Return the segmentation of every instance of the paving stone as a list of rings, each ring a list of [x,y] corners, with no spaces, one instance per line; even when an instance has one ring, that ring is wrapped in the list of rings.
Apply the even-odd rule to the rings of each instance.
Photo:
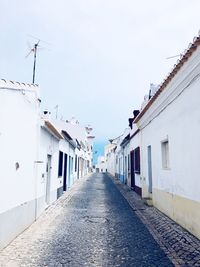
[[[10,263],[14,264],[21,267],[67,266],[74,267],[85,266],[90,267],[101,267],[114,266],[127,267],[131,266],[140,267],[169,267],[174,265],[170,260],[170,256],[173,250],[166,250],[167,246],[162,243],[170,240],[175,244],[176,239],[170,226],[177,227],[162,218],[164,216],[153,208],[147,208],[138,197],[133,197],[133,193],[116,181],[112,180],[108,175],[102,174],[94,174],[91,176],[80,180],[74,185],[70,191],[65,194],[56,202],[45,211],[36,222],[25,231],[0,253],[0,266],[5,267],[11,267]],[[158,235],[161,236],[165,228],[169,231],[169,235],[166,241],[159,242],[155,237],[156,230],[152,227],[152,224],[160,228]],[[176,265],[178,262],[180,267],[183,262],[181,258],[177,256]],[[190,238],[187,236],[184,246],[190,244]],[[177,253],[171,257],[174,263]],[[198,253],[194,256],[197,265]],[[193,255],[187,262],[191,264]],[[177,235],[183,231],[180,227]],[[127,202],[127,196],[131,199]],[[197,247],[199,243],[197,241],[195,245]],[[180,238],[179,243],[183,242]]]
[[[177,224],[168,217],[159,211],[154,207],[150,207],[145,205],[141,200],[139,196],[129,188],[118,180],[111,176],[110,177],[121,193],[125,198],[138,216],[148,229],[160,246],[165,252],[168,257],[173,263],[176,266],[186,267],[195,266],[200,266],[200,240],[195,237],[186,230]]]

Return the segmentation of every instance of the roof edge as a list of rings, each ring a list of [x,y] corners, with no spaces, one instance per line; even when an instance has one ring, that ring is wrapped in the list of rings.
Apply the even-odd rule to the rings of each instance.
[[[135,120],[132,122],[137,123],[150,107],[162,92],[162,91],[166,89],[167,86],[170,82],[176,75],[182,67],[187,60],[189,59],[200,44],[200,36],[196,37],[194,37],[193,42],[194,43],[190,43],[188,47],[180,57],[180,59],[178,59],[177,64],[174,65],[174,67],[167,77],[164,80],[159,87],[159,88],[146,105],[143,109],[135,119]]]
[[[63,139],[63,137],[51,122],[47,120],[44,120],[45,126],[59,139]]]
[[[14,89],[15,88],[24,90],[22,89],[38,89],[39,87],[39,85],[38,84],[26,83],[20,82],[9,80],[4,79],[0,79],[0,89],[1,87],[6,88],[12,88]]]

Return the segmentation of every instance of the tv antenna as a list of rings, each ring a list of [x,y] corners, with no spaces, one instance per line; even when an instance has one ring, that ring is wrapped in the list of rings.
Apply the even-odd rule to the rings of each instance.
[[[34,85],[35,81],[36,65],[37,55],[38,48],[44,48],[48,49],[45,47],[43,47],[39,45],[41,41],[42,42],[43,42],[49,45],[50,45],[49,43],[38,38],[31,35],[27,35],[36,40],[37,40],[32,47],[28,44],[29,46],[30,51],[29,52],[26,56],[26,58],[29,57],[29,56],[32,52],[34,55],[33,71],[33,75],[32,82]]]
[[[58,103],[54,108],[56,111],[56,120],[58,117],[58,107],[59,109]]]
[[[181,56],[181,54],[179,54],[177,55],[168,57],[165,59],[170,59],[175,58]]]

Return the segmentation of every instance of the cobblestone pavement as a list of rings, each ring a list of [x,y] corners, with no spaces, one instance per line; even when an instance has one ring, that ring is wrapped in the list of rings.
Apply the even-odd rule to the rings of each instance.
[[[73,266],[77,267],[82,266],[113,266],[134,266],[138,267],[147,266],[164,266],[169,267],[173,265],[155,240],[133,210],[109,177],[103,174],[95,174],[85,179],[79,181],[70,192],[64,195],[53,205],[30,227],[19,236],[8,246],[0,254],[0,258],[1,266],[17,267],[48,266]]]
[[[110,177],[121,193],[138,216],[141,220],[146,226],[155,239],[175,266],[187,267],[194,266],[200,266],[200,240],[196,238],[184,229],[162,213],[154,207],[149,207],[143,203],[138,195],[125,185],[118,180],[111,176]]]

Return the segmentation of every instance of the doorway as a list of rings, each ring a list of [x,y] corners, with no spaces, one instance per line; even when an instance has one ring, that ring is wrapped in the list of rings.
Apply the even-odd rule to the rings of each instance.
[[[50,202],[50,193],[51,177],[51,160],[52,156],[51,155],[47,155],[47,159],[46,172],[46,193],[45,200],[47,204],[48,206]]]

